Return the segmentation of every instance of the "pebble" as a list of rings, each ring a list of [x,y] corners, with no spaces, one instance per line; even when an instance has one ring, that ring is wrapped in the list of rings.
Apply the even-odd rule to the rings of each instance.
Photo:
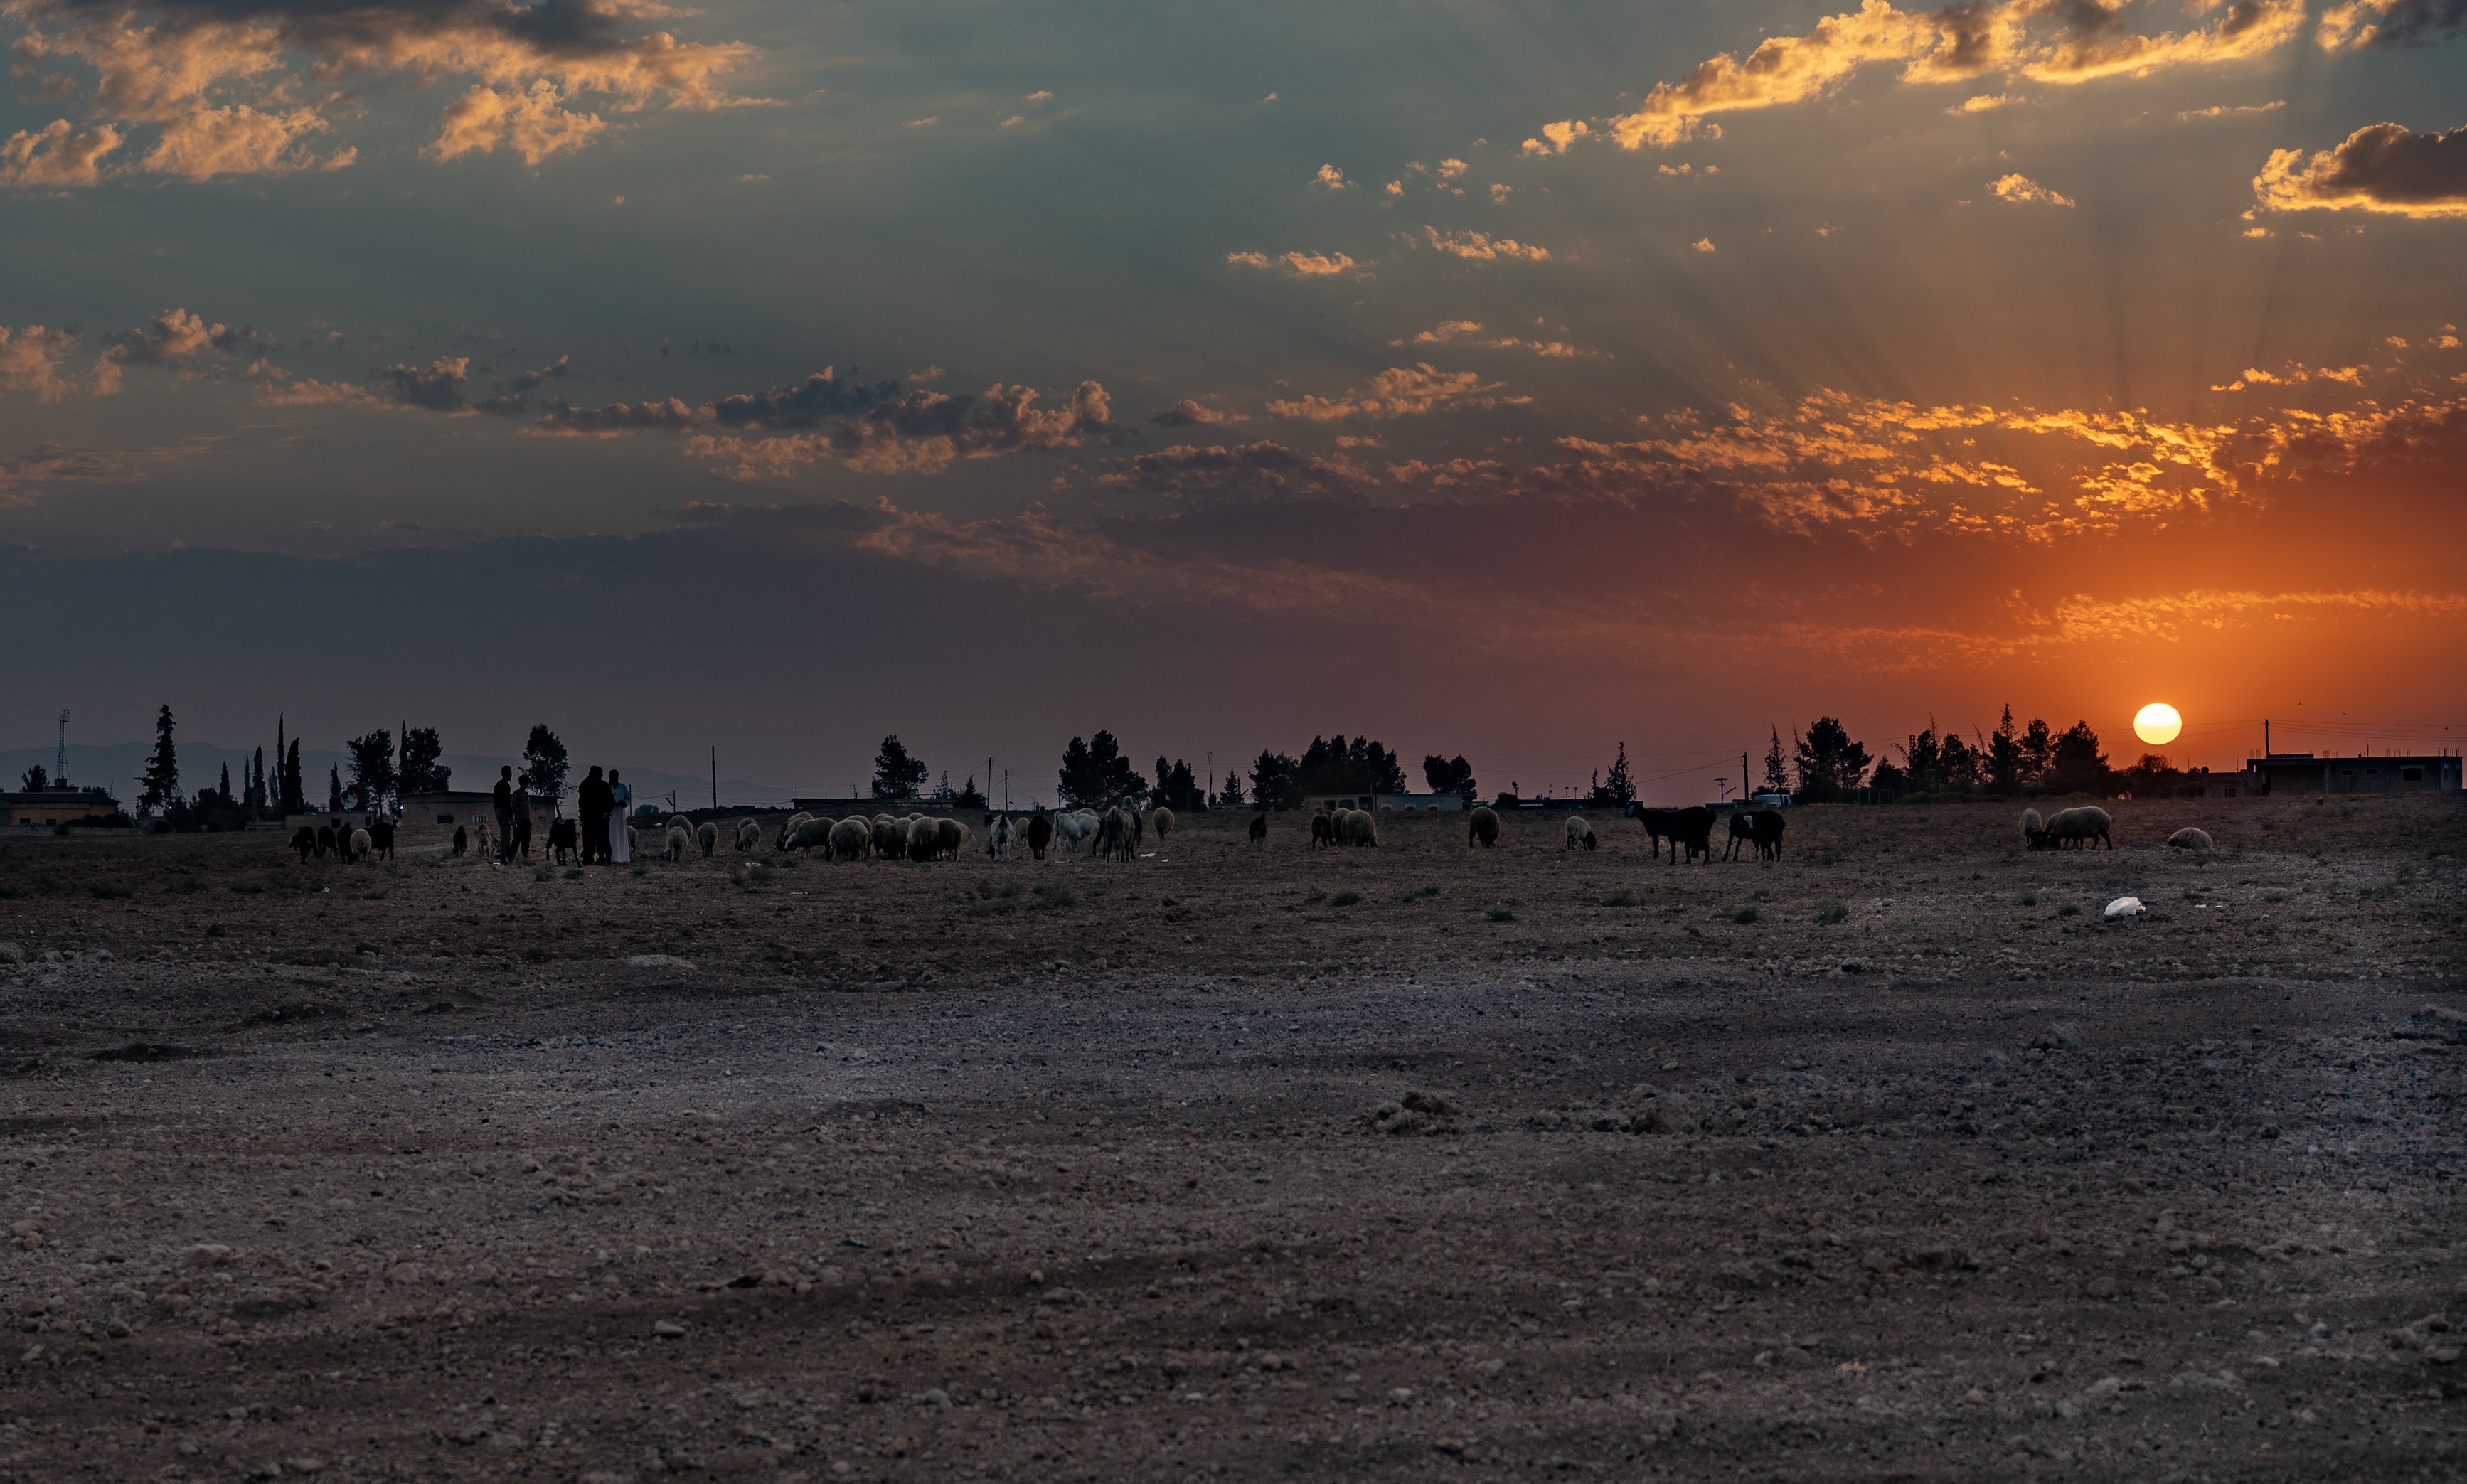
[[[672,1338],[682,1337],[688,1333],[686,1325],[670,1320],[658,1320],[653,1324],[652,1331],[655,1337]]]

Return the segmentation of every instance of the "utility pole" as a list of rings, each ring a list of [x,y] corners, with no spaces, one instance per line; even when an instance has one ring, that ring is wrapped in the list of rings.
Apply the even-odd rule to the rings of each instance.
[[[716,785],[715,743],[711,750],[710,775],[711,786],[712,807],[715,811],[720,807]]]
[[[57,787],[66,788],[69,783],[65,761],[65,730],[71,716],[70,710],[64,708],[58,715],[58,738],[56,759]]]
[[[993,757],[989,755],[987,759],[987,766],[985,774],[986,782],[985,794],[989,806],[993,784]]]
[[[1744,753],[1741,756],[1742,767],[1741,779],[1741,789],[1743,799],[1751,795],[1749,762],[1748,754]]]
[[[1728,789],[1729,784],[1727,777],[1717,776],[1717,803],[1727,802]]]
[[[1008,780],[1008,769],[1004,769],[1003,774],[1003,786],[1004,807],[1006,814],[1010,810],[1010,799]]]
[[[1202,808],[1211,807],[1210,797],[1215,794],[1214,776],[1212,762],[1212,750],[1206,750],[1204,753],[1207,761],[1208,778],[1202,800]]]

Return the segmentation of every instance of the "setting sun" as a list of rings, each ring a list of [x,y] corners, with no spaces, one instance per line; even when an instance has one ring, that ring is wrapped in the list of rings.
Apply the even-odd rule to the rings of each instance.
[[[2154,702],[2142,708],[2134,719],[2134,732],[2142,742],[2155,746],[2164,745],[2172,741],[2180,734],[2183,725],[2181,715],[2171,705]]]

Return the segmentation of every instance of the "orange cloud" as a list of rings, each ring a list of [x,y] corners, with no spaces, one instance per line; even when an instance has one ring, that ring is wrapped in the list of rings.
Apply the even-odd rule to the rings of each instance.
[[[2438,217],[2467,214],[2467,125],[2443,134],[2417,134],[2393,122],[2359,128],[2334,149],[2315,152],[2308,161],[2298,149],[2275,149],[2252,186],[2261,208],[2272,211],[2353,210],[2415,217]]]
[[[1349,390],[1333,398],[1306,395],[1298,400],[1271,400],[1267,405],[1271,415],[1324,422],[1357,417],[1373,418],[1428,414],[1444,407],[1489,407],[1530,400],[1523,397],[1503,398],[1495,395],[1503,383],[1483,383],[1477,372],[1441,372],[1426,362],[1411,368],[1391,368],[1380,372],[1365,387]]]
[[[1311,253],[1293,251],[1275,256],[1254,251],[1229,253],[1226,258],[1227,264],[1267,271],[1274,269],[1296,279],[1336,276],[1355,269],[1355,260],[1344,253]]]
[[[1549,260],[1551,255],[1548,249],[1476,231],[1443,234],[1434,227],[1426,226],[1423,230],[1428,245],[1442,253],[1468,260],[1488,261],[1501,259],[1537,261]]]
[[[0,147],[0,185],[26,186],[90,186],[98,182],[100,161],[124,142],[120,131],[107,124],[76,129],[65,120],[56,120],[39,132],[16,131]]]

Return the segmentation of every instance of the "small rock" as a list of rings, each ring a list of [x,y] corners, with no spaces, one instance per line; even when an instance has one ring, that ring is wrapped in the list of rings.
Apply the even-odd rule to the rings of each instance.
[[[645,969],[658,969],[692,972],[696,967],[694,963],[679,956],[664,954],[647,954],[628,956],[624,961],[627,966]]]
[[[2127,895],[2114,900],[2105,907],[2103,915],[2108,921],[2128,920],[2143,913],[2147,909],[2139,897]]]
[[[2044,1048],[2080,1052],[2090,1049],[2090,1043],[2086,1034],[2078,1024],[2071,1023],[2057,1023],[2048,1026],[2033,1044]]]
[[[668,1320],[659,1320],[654,1323],[652,1330],[654,1336],[667,1338],[680,1338],[687,1334],[687,1328],[684,1324]]]

